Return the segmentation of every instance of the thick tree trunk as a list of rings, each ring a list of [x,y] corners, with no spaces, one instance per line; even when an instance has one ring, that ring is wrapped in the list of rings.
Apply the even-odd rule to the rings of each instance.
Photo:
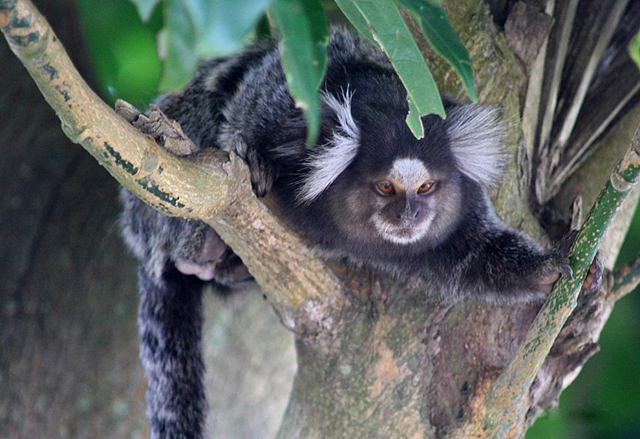
[[[321,336],[302,337],[297,340],[298,370],[289,407],[279,438],[306,438],[471,437],[471,433],[459,434],[483,415],[483,404],[491,384],[506,366],[521,343],[542,302],[508,305],[499,305],[475,300],[445,303],[428,300],[423,290],[389,285],[378,279],[350,294],[348,315],[343,315],[338,336],[329,339]],[[561,391],[572,380],[573,376],[598,349],[595,342],[612,307],[601,291],[581,297],[579,306],[561,334],[530,391],[521,397],[529,409],[517,425],[505,426],[523,433],[540,411],[555,405]]]
[[[474,400],[485,391],[489,382],[502,370],[521,340],[528,325],[533,319],[540,304],[501,306],[478,302],[439,303],[428,300],[422,292],[378,286],[351,298],[353,308],[359,311],[341,328],[340,335],[327,346],[301,341],[297,343],[299,368],[286,422],[281,437],[311,438],[338,438],[441,437],[463,425],[472,413]]]

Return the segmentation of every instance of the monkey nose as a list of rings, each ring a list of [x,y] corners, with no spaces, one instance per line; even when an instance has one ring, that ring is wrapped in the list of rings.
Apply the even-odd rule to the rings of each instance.
[[[413,214],[413,220],[416,221],[422,221],[426,216],[428,211],[427,207],[423,205],[419,205],[414,209]]]
[[[403,219],[408,220],[412,222],[419,222],[426,216],[428,209],[424,204],[420,203],[412,203],[408,202],[406,206],[404,211],[399,215],[399,219]]]

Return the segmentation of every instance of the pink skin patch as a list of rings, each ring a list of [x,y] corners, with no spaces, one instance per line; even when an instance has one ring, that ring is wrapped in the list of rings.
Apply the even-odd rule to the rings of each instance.
[[[215,272],[215,262],[204,264],[200,264],[191,262],[184,260],[177,260],[175,264],[176,268],[182,273],[186,275],[195,275],[199,278],[204,281],[208,281],[214,278]]]

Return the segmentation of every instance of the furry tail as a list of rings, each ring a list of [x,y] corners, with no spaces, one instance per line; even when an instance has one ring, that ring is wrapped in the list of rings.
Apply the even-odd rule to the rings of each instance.
[[[159,279],[149,274],[142,263],[139,272],[141,298],[139,312],[139,324],[142,341],[140,354],[148,380],[148,388],[147,397],[152,439],[202,439],[205,420],[206,404],[203,382],[204,366],[202,355],[202,282],[194,276],[185,276],[172,267],[164,270]]]

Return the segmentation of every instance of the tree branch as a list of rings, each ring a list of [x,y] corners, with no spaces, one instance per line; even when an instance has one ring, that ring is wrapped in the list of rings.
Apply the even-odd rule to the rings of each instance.
[[[74,143],[79,143],[122,184],[144,201],[167,215],[200,219],[211,225],[242,259],[279,312],[290,316],[323,315],[318,308],[339,309],[336,303],[341,297],[342,285],[324,263],[311,254],[297,236],[289,232],[264,207],[250,191],[247,166],[234,155],[228,156],[220,151],[205,151],[189,157],[178,157],[165,150],[118,115],[91,90],[78,73],[46,20],[29,0],[0,0],[0,26],[12,50],[22,62],[61,121],[64,132]],[[326,326],[327,322],[311,321],[311,326]],[[294,320],[283,318],[290,326],[296,326]]]
[[[223,205],[233,187],[224,169],[215,160],[200,158],[196,160],[177,157],[160,147],[149,137],[143,134],[121,118],[90,89],[73,65],[62,45],[45,19],[29,0],[21,1],[10,1],[0,5],[0,26],[12,50],[27,69],[47,101],[61,121],[64,132],[75,143],[79,143],[122,184],[146,202],[168,215],[195,218],[209,217]],[[215,191],[196,190],[210,186],[216,187]]]
[[[640,256],[639,254],[635,260],[616,269],[613,275],[613,286],[608,296],[609,301],[615,302],[635,290],[640,284]]]

